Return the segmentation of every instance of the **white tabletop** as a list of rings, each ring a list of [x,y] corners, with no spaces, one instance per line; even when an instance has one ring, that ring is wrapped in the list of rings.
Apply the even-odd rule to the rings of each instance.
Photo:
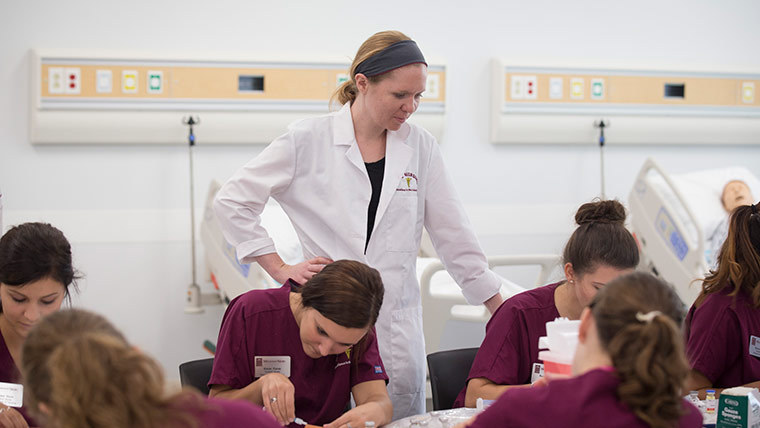
[[[420,428],[424,427],[429,428],[450,428],[468,420],[482,410],[472,408],[458,408],[454,409],[433,411],[421,415],[413,416],[398,420],[383,426],[386,428]]]

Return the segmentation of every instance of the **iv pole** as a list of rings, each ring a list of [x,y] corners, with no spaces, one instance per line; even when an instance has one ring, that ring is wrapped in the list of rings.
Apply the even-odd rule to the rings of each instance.
[[[610,126],[610,121],[608,120],[600,119],[599,121],[595,121],[593,125],[596,129],[597,127],[600,131],[599,139],[600,159],[600,175],[601,191],[600,196],[603,201],[605,198],[605,190],[604,157],[604,147],[606,140],[605,141],[604,129]]]
[[[193,126],[200,123],[199,117],[190,116],[186,118],[183,117],[182,123],[189,126],[188,141],[189,155],[190,189],[191,246],[192,264],[192,281],[187,290],[187,305],[184,312],[198,314],[204,311],[201,305],[201,291],[197,282],[196,265],[195,230],[194,201],[194,180],[193,157],[193,148],[195,144],[195,136],[193,132]]]

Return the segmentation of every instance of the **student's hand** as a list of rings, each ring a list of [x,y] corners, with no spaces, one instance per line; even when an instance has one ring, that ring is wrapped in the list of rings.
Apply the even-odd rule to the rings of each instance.
[[[378,403],[370,402],[356,407],[345,413],[334,421],[323,426],[323,428],[353,428],[364,427],[365,422],[370,421],[378,422],[372,417],[382,413],[382,408]]]
[[[294,391],[294,387],[287,377],[279,373],[271,373],[260,377],[262,400],[265,410],[272,414],[280,424],[286,425],[294,421],[295,417]]]
[[[20,412],[13,408],[5,406],[0,403],[0,427],[5,428],[27,428],[29,427],[27,423],[24,419]]]
[[[549,373],[545,373],[545,375],[534,382],[531,386],[534,387],[539,387],[546,386],[550,382],[556,380],[567,379],[573,377],[570,375]]]

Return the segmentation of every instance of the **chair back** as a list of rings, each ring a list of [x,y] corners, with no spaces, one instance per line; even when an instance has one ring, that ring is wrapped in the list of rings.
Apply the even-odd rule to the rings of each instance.
[[[198,360],[190,361],[180,364],[179,369],[181,386],[190,386],[195,388],[205,395],[209,395],[209,389],[207,385],[212,371],[214,358],[207,358]]]
[[[458,395],[464,386],[473,362],[479,348],[466,348],[460,349],[437,352],[427,355],[428,370],[429,370],[432,393],[433,406],[434,410],[442,410],[451,408]]]

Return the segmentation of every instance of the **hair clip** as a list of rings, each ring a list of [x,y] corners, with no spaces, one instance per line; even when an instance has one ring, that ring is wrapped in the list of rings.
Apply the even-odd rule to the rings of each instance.
[[[654,310],[656,311],[651,311],[645,314],[641,313],[642,312],[637,312],[636,317],[637,320],[641,322],[651,323],[653,319],[659,315],[663,314],[659,311]]]

